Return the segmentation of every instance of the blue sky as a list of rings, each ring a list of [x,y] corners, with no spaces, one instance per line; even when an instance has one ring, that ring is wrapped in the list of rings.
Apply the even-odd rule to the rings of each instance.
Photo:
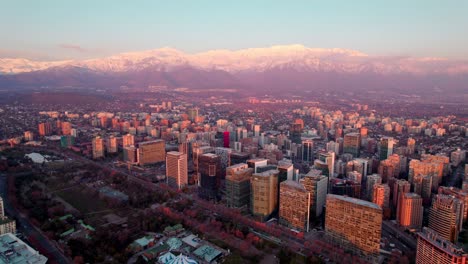
[[[104,56],[120,52],[144,50],[169,46],[188,52],[195,52],[213,49],[236,49],[288,44],[302,44],[309,47],[354,49],[373,55],[388,55],[446,57],[454,59],[468,59],[468,0],[426,0],[386,1],[382,0],[304,1],[265,1],[255,0],[245,1],[169,0],[165,1],[151,0],[120,1],[100,0],[69,0],[0,0],[0,57],[11,57],[20,56],[39,59],[84,58]]]

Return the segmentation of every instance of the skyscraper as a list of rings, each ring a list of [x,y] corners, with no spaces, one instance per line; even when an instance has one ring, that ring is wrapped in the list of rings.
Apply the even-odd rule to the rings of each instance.
[[[389,186],[386,184],[377,184],[373,186],[373,200],[372,202],[376,204],[382,208],[382,209],[387,208],[389,208],[390,190]]]
[[[69,122],[63,122],[62,121],[61,126],[62,135],[71,135],[71,123]]]
[[[295,181],[287,180],[280,183],[279,210],[279,221],[280,223],[292,228],[307,232],[309,229],[310,203],[310,192],[305,189],[303,185]]]
[[[299,181],[310,194],[310,203],[311,213],[314,217],[318,217],[322,214],[324,205],[325,205],[328,186],[328,177],[321,175],[311,175],[307,174],[301,179]]]
[[[165,151],[165,141],[163,140],[151,140],[153,141],[140,142],[138,146],[138,153],[137,151],[139,165],[143,165],[152,164],[165,161],[166,152]]]
[[[392,199],[392,200],[394,208],[398,207],[397,206],[400,194],[410,192],[411,186],[409,182],[405,180],[396,180],[393,186]]]
[[[303,140],[302,143],[302,161],[309,163],[312,162],[313,158],[313,141],[311,140]]]
[[[41,123],[38,125],[39,135],[42,136],[48,136],[52,134],[52,127],[50,123],[46,122],[45,123]]]
[[[422,198],[418,194],[412,193],[403,193],[400,197],[398,204],[396,220],[399,225],[407,229],[414,230],[420,230],[422,226],[423,214]]]
[[[325,176],[334,177],[335,157],[335,153],[333,152],[325,152],[323,151],[318,153],[318,157],[319,158],[314,161],[314,166],[319,169],[323,170]]]
[[[105,150],[105,146],[104,141],[101,137],[97,136],[92,141],[93,159],[96,159],[104,157]]]
[[[248,165],[244,163],[240,163],[226,168],[226,180],[225,184],[226,188],[226,203],[228,207],[240,208],[249,205],[250,199],[250,182],[253,171],[253,169],[248,167]]]
[[[367,198],[369,201],[373,201],[373,194],[374,186],[378,184],[381,184],[382,182],[380,175],[376,174],[371,174],[373,175],[369,175],[367,178],[366,188]]]
[[[124,149],[126,147],[133,146],[135,145],[134,136],[135,135],[128,134],[123,136],[122,137],[123,141],[123,145]]]
[[[415,152],[415,143],[416,143],[415,139],[411,138],[408,138],[407,143],[407,154],[409,155],[413,155]]]
[[[353,155],[354,158],[359,157],[361,144],[361,138],[359,133],[347,133],[344,138],[343,149],[343,153],[348,153]]]
[[[452,196],[439,194],[434,196],[433,200],[432,205],[429,211],[429,218],[428,227],[432,229],[438,233],[441,237],[451,242],[456,242],[458,239],[458,235],[461,230],[463,222],[463,218],[464,208],[463,202]]]
[[[391,137],[382,137],[380,141],[379,150],[379,158],[380,160],[384,160],[390,157],[393,153],[394,139]]]
[[[418,233],[417,247],[416,256],[416,264],[441,263],[445,263],[464,264],[468,263],[468,254],[465,253],[462,248],[455,245],[448,241],[443,237],[433,230],[429,228],[424,227],[422,232]]]
[[[382,210],[378,205],[363,200],[337,195],[327,194],[327,206],[325,222],[325,230],[327,239],[336,245],[350,251],[354,254],[359,256],[372,263],[376,262],[379,254],[380,246],[382,218]]]
[[[198,193],[199,197],[209,200],[216,200],[219,198],[218,194],[219,189],[221,174],[220,156],[210,153],[202,154],[202,155],[198,158],[199,164],[199,173],[200,175]]]
[[[264,220],[268,217],[277,209],[278,203],[278,178],[279,170],[269,170],[259,173],[254,173],[251,179],[251,208],[252,214],[259,217]]]
[[[111,136],[107,138],[106,145],[107,149],[107,153],[117,153],[118,149],[117,138],[113,136]]]
[[[181,189],[188,184],[188,174],[187,155],[183,153],[174,151],[169,151],[166,156],[166,173],[167,181],[168,185],[174,188]]]

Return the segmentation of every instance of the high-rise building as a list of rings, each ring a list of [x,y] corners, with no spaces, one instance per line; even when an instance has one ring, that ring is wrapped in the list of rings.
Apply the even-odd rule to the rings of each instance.
[[[329,193],[335,194],[338,195],[343,195],[360,199],[361,197],[361,184],[352,180],[347,180],[336,178],[332,179],[331,178],[329,185],[330,185],[330,189]]]
[[[431,207],[429,211],[429,218],[428,227],[432,229],[438,233],[441,237],[451,242],[456,242],[458,239],[458,235],[461,230],[463,222],[464,205],[463,202],[452,196],[439,194],[434,196]]]
[[[251,159],[247,160],[248,167],[254,169],[254,173],[256,173],[259,167],[267,166],[268,161],[267,159],[259,158],[254,158],[256,159]]]
[[[310,203],[311,213],[314,217],[318,217],[322,214],[324,205],[325,205],[328,186],[328,177],[321,175],[314,175],[306,174],[303,178],[299,180],[300,184],[304,186],[304,187],[310,194]]]
[[[74,137],[70,135],[62,135],[60,138],[61,147],[63,148],[67,148],[73,146],[75,143],[75,137]]]
[[[382,216],[382,210],[378,205],[362,200],[338,195],[328,194],[326,203],[327,207],[325,221],[325,230],[327,239],[334,244],[359,256],[372,263],[376,262],[379,255],[381,234]]]
[[[254,216],[257,216],[264,220],[270,216],[277,208],[278,204],[278,178],[279,170],[269,170],[259,173],[254,173],[251,179],[251,211]]]
[[[442,181],[442,178],[444,174],[444,163],[437,160],[429,158],[423,161],[415,160],[411,160],[409,163],[409,167],[408,180],[412,183],[414,182],[414,178],[418,176],[432,176],[432,191],[436,191]],[[447,165],[448,163],[448,157],[447,159]],[[431,156],[434,157],[436,156]]]
[[[230,146],[230,133],[229,131],[225,131],[224,133],[223,131],[223,147],[225,148],[229,148]]]
[[[361,138],[359,133],[347,133],[344,138],[343,149],[343,153],[348,153],[353,155],[353,157],[358,157],[360,153],[361,142]]]
[[[291,161],[289,160],[282,160],[278,161],[278,166],[277,168],[279,172],[279,182],[281,182],[287,180],[291,180],[293,179],[294,171],[294,167]]]
[[[254,125],[253,129],[254,131],[254,137],[259,137],[260,135],[261,128],[260,125]]]
[[[138,163],[137,148],[133,147],[135,146],[130,146],[128,147],[124,147],[123,150],[123,160],[128,163],[131,164],[136,164]]]
[[[61,125],[62,135],[71,135],[71,123],[69,122],[62,122]]]
[[[464,264],[468,263],[468,254],[465,253],[462,248],[457,246],[444,238],[432,229],[424,227],[422,232],[418,233],[417,247],[416,256],[416,264],[440,263],[455,264]]]
[[[308,232],[309,228],[310,206],[310,192],[305,189],[303,185],[295,181],[287,180],[280,183],[279,210],[279,222],[289,227]]]
[[[209,200],[217,200],[219,197],[219,190],[221,175],[221,171],[220,158],[218,155],[211,153],[207,153],[202,155],[198,158],[199,164],[199,171],[200,177],[199,182],[198,193],[199,197]]]
[[[335,157],[335,153],[333,152],[325,152],[323,151],[318,153],[318,157],[319,158],[314,161],[314,167],[323,171],[324,176],[334,177]]]
[[[428,175],[417,175],[413,177],[413,183],[412,183],[414,190],[415,193],[419,195],[424,199],[430,199],[432,192],[432,180],[433,180],[432,176]]]
[[[111,137],[108,137],[106,143],[107,153],[117,153],[118,149],[117,138],[113,136],[109,136]]]
[[[415,152],[415,143],[416,143],[415,139],[411,138],[408,138],[407,143],[407,154],[409,155],[413,155]]]
[[[457,166],[461,163],[465,161],[466,159],[466,151],[459,148],[455,151],[451,152],[450,160],[451,160],[452,165],[456,167]]]
[[[124,148],[127,147],[136,145],[135,144],[134,135],[128,134],[123,136],[122,135],[123,144],[122,144]]]
[[[423,215],[423,211],[422,198],[418,194],[412,193],[402,193],[398,203],[396,220],[399,225],[407,229],[414,230],[420,230],[422,226]]]
[[[0,197],[0,217],[4,217],[5,215],[4,206],[3,199],[4,198]]]
[[[312,162],[313,158],[313,141],[308,139],[306,140],[302,140],[302,161],[309,163]]]
[[[468,192],[462,190],[454,187],[450,187],[441,186],[438,190],[438,194],[442,194],[449,195],[453,196],[460,200],[464,204],[463,221],[467,221],[468,219]]]
[[[138,161],[139,165],[143,165],[152,164],[165,161],[166,152],[165,151],[165,141],[163,140],[151,140],[153,141],[148,141],[139,143],[137,155],[138,155]]]
[[[96,159],[104,157],[105,149],[104,139],[102,139],[99,135],[92,140],[92,147],[93,155],[93,159]]]
[[[39,135],[42,136],[48,136],[52,134],[52,127],[50,123],[46,122],[45,123],[41,123],[38,125]]]
[[[166,173],[167,181],[168,185],[174,188],[181,189],[188,184],[188,174],[187,155],[183,153],[174,151],[169,151],[166,156]]]
[[[221,178],[224,179],[225,177],[226,172],[226,168],[231,165],[231,161],[230,159],[232,151],[232,149],[223,147],[218,147],[216,148],[215,149],[215,154],[219,156],[220,160],[221,172]]]
[[[367,177],[366,188],[367,198],[369,201],[373,201],[373,194],[374,186],[382,183],[382,179],[381,179],[380,175],[376,174],[372,174]]]
[[[3,216],[4,217],[0,217],[0,235],[6,234],[7,233],[11,233],[15,234],[16,232],[16,221],[7,217]],[[1,263],[1,259],[0,257],[0,261]],[[10,262],[5,262],[8,263]]]
[[[382,208],[382,209],[387,208],[389,208],[390,191],[390,187],[386,184],[377,184],[373,186],[373,200],[372,202],[376,204]]]
[[[411,186],[409,182],[405,180],[399,179],[394,182],[392,196],[392,200],[394,208],[397,208],[398,203],[400,195],[404,193],[409,193],[411,189]]]
[[[380,141],[379,150],[379,158],[380,160],[384,160],[390,157],[393,153],[394,139],[391,137],[382,137]]]
[[[248,168],[248,164],[243,163],[238,164],[227,167],[226,172],[226,180],[225,184],[226,188],[226,203],[228,207],[240,208],[244,207],[248,207],[250,200],[250,183],[251,177],[253,173],[253,168]]]

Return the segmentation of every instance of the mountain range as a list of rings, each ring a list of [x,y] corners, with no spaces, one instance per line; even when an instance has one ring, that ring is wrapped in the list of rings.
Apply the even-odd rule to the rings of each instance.
[[[466,92],[468,88],[468,61],[439,58],[425,58],[386,56],[372,56],[358,51],[346,49],[331,49],[309,48],[302,45],[287,45],[264,48],[253,48],[234,51],[228,50],[214,50],[200,53],[190,54],[171,48],[164,48],[146,51],[123,53],[108,57],[84,60],[34,61],[22,58],[0,58],[0,88],[49,87],[61,87],[65,86],[110,88],[124,86],[131,87],[166,86],[172,88],[184,87],[201,89],[214,88],[254,89],[260,91],[279,90],[312,90],[316,89],[339,90],[371,90],[392,89],[414,93],[435,91]]]

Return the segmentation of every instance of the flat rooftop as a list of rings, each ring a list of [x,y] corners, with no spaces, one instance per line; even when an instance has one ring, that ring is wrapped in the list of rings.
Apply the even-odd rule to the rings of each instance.
[[[382,210],[381,207],[374,203],[359,199],[351,197],[338,195],[330,194],[327,195],[327,200],[329,199],[333,199],[340,200],[356,204],[372,208]]]
[[[45,264],[48,259],[44,256],[40,254],[14,235],[10,233],[5,233],[7,234],[0,235],[0,263],[23,264],[23,263],[34,264]]]

